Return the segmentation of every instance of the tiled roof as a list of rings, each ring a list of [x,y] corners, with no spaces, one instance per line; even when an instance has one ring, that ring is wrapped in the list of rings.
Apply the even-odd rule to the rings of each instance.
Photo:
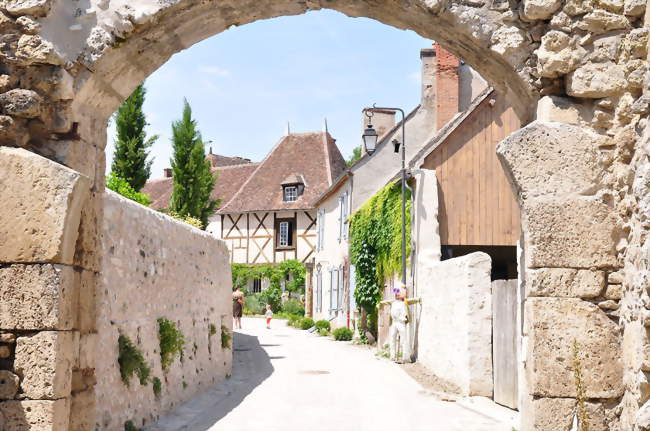
[[[232,166],[228,166],[212,169],[212,172],[218,172],[218,177],[214,189],[211,195],[212,199],[222,199],[221,206],[225,205],[235,194],[241,186],[251,174],[258,166],[258,163],[247,163]],[[158,210],[163,209],[168,207],[173,187],[172,178],[165,178],[148,181],[141,191],[148,194],[152,201],[151,208]]]
[[[212,167],[220,167],[238,165],[251,163],[251,160],[240,157],[231,157],[214,154],[211,152],[206,156],[206,160],[210,162]]]
[[[218,213],[233,213],[268,210],[279,210],[312,209],[319,195],[329,188],[333,181],[345,170],[345,162],[332,137],[326,132],[312,132],[308,133],[292,133],[283,137],[274,148],[259,165],[233,198],[229,202],[222,206]],[[303,194],[294,202],[283,202],[282,185],[283,181],[293,176],[304,179],[305,188]]]

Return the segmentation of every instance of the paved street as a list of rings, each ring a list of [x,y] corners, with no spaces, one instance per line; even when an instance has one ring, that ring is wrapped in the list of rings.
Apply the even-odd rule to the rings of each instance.
[[[513,425],[495,420],[506,410],[495,406],[486,400],[475,400],[459,403],[441,401],[429,394],[398,366],[386,360],[375,357],[371,350],[324,338],[285,326],[284,321],[273,321],[274,329],[266,330],[263,319],[243,319],[243,330],[234,335],[234,370],[231,378],[175,410],[149,429],[164,431],[186,430],[197,431],[330,431],[334,430],[369,431],[395,430],[414,431],[511,431]]]

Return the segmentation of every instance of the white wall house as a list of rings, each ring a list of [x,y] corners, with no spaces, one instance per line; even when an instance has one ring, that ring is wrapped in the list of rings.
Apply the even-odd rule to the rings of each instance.
[[[402,140],[401,122],[395,122],[395,112],[372,108],[372,123],[380,136],[376,150],[372,156],[365,155],[334,182],[332,186],[320,196],[316,203],[318,238],[312,284],[313,290],[312,312],[315,319],[332,319],[333,326],[350,326],[354,322],[356,306],[354,302],[354,269],[349,262],[348,230],[349,226],[347,222],[351,214],[388,183],[401,168],[401,156],[393,151],[392,139]],[[438,129],[456,115],[459,109],[464,109],[474,94],[485,88],[485,81],[467,66],[461,64],[457,58],[440,47],[436,45],[434,49],[422,49],[420,55],[422,62],[422,88],[421,103],[406,116],[405,124],[407,144],[407,160],[418,154],[436,133]],[[441,104],[439,97],[450,99]],[[364,129],[367,123],[367,117],[364,111]]]
[[[349,220],[351,213],[352,182],[350,174],[344,174],[338,180],[317,202],[317,244],[314,262],[313,275],[313,307],[312,312],[315,320],[325,319],[331,321],[332,327],[349,326],[350,322],[355,320],[355,308],[353,295],[354,287],[350,285],[350,280],[354,280],[350,275],[351,268],[348,257]]]

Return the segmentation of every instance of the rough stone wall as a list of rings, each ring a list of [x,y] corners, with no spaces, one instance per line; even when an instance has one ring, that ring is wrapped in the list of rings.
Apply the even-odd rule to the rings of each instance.
[[[22,417],[44,429],[68,429],[69,409],[92,409],[87,391],[70,397],[66,375],[82,376],[92,383],[94,358],[81,365],[77,348],[88,343],[96,329],[93,312],[74,305],[93,294],[102,262],[98,228],[102,226],[105,130],[106,120],[132,90],[173,54],[234,25],[326,7],[354,16],[364,16],[432,38],[466,61],[506,95],[526,123],[536,117],[538,122],[504,142],[499,150],[518,193],[522,214],[525,256],[527,368],[529,404],[524,406],[525,430],[566,430],[575,412],[575,393],[570,386],[569,342],[578,341],[585,378],[593,382],[585,394],[595,429],[648,430],[647,315],[648,139],[642,139],[650,106],[650,82],[647,78],[648,31],[644,26],[646,0],[127,0],[0,0],[0,145],[24,150],[0,148],[0,253],[3,307],[0,331],[9,332],[0,343],[1,369],[17,376],[20,387],[43,378],[50,393],[22,388],[22,399],[0,402],[4,418]],[[25,366],[30,344],[47,343],[52,350],[38,365]],[[538,278],[544,289],[534,289],[527,285]],[[605,281],[598,290],[589,276]],[[20,370],[44,369],[29,377]],[[28,152],[38,153],[55,164]],[[572,315],[569,327],[564,316]]]
[[[418,294],[422,300],[422,308],[418,331],[418,353],[417,360],[432,372],[445,385],[446,389],[466,396],[481,396],[492,397],[493,389],[492,358],[492,345],[491,260],[487,254],[480,252],[439,262],[430,262],[422,271]]]
[[[95,302],[97,318],[97,333],[94,346],[96,353],[95,372],[99,377],[95,386],[96,418],[88,423],[96,430],[122,430],[126,421],[131,420],[138,427],[151,423],[160,415],[221,380],[231,372],[232,350],[221,346],[221,326],[225,326],[230,334],[232,325],[231,280],[228,252],[224,243],[203,232],[127,200],[109,191],[104,195],[104,217],[100,236],[104,257]],[[134,375],[128,387],[121,380],[118,359],[118,335],[127,335],[142,352],[146,361],[151,367],[151,378],[156,377],[162,381],[162,393],[156,397],[151,383],[142,386]],[[177,324],[185,339],[182,359],[177,357],[167,371],[162,371],[157,318],[165,318]],[[77,412],[74,421],[82,418],[81,412]],[[210,334],[210,325],[214,325],[214,334]]]

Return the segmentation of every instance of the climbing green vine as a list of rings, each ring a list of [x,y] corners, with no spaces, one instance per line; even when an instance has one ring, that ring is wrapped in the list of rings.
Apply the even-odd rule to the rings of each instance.
[[[291,281],[287,282],[285,288],[291,292],[296,292],[300,291],[304,288],[306,271],[305,266],[297,260],[291,259],[276,265],[267,264],[261,265],[249,265],[236,263],[231,265],[233,286],[238,287],[243,287],[247,285],[250,280],[258,278],[263,279],[270,279],[270,288],[280,288],[280,281],[291,275]]]
[[[369,313],[373,312],[377,304],[381,299],[382,287],[386,278],[390,277],[399,272],[401,267],[401,184],[397,181],[386,186],[371,198],[352,215],[350,234],[350,251],[351,263],[355,265],[356,273],[356,288],[354,293],[357,304]],[[410,239],[410,222],[411,208],[410,191],[407,189],[406,222],[406,236]],[[410,254],[410,241],[407,241],[407,258]]]

